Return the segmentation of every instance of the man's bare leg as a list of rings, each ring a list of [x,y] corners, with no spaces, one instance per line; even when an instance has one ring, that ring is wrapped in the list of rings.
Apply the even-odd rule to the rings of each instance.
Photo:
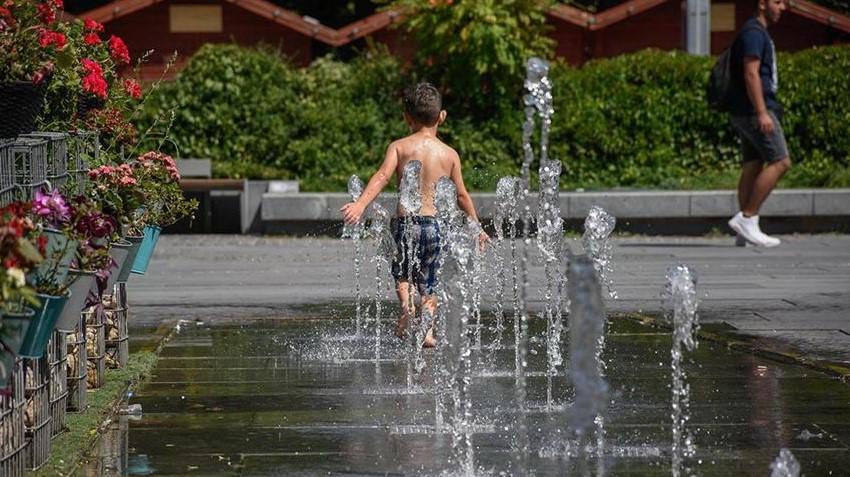
[[[429,327],[422,345],[425,348],[432,348],[436,346],[436,340],[434,336],[434,331],[436,319],[437,305],[437,298],[433,295],[422,296],[422,302],[423,312],[427,311],[432,318],[431,326]]]
[[[757,215],[761,206],[783,176],[791,168],[791,162],[789,158],[786,158],[764,166],[754,182],[750,195],[745,205],[741,210],[744,216],[750,217]]]
[[[763,168],[763,163],[760,161],[754,160],[746,162],[742,165],[742,170],[738,185],[738,196],[739,210],[743,211],[746,207],[750,199],[756,181]]]
[[[400,306],[400,317],[396,327],[395,334],[400,338],[404,338],[406,335],[410,316],[414,316],[415,312],[415,304],[411,301],[409,283],[406,281],[398,281],[397,284],[396,290]]]

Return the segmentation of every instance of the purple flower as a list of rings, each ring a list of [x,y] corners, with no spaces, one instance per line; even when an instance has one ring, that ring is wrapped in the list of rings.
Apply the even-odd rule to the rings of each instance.
[[[39,190],[36,191],[32,207],[33,212],[44,220],[52,227],[57,228],[66,223],[70,220],[70,209],[65,199],[57,188],[47,194]]]

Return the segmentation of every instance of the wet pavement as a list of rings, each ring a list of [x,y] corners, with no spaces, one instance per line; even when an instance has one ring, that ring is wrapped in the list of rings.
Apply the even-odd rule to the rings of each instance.
[[[143,418],[115,428],[119,441],[102,442],[97,455],[119,457],[94,460],[85,475],[435,475],[450,470],[451,437],[434,429],[433,367],[429,360],[412,393],[407,387],[407,357],[390,333],[392,302],[384,304],[383,342],[392,344],[374,365],[371,337],[351,340],[355,286],[352,243],[337,240],[245,237],[164,236],[147,276],[130,280],[134,347],[149,345],[149,332],[164,320],[184,319],[180,332],[166,345],[152,380],[130,400],[143,406]],[[615,241],[613,282],[621,298],[607,303],[609,314],[639,312],[658,314],[665,269],[684,261],[698,271],[701,322],[731,327],[748,336],[834,361],[850,362],[850,297],[850,236],[787,236],[777,249],[735,248],[729,238],[626,238]],[[781,447],[789,447],[801,463],[804,475],[842,475],[850,461],[850,387],[833,377],[800,366],[786,365],[704,341],[684,362],[691,389],[691,421],[698,454],[686,462],[696,475],[765,475]],[[603,460],[607,475],[670,475],[670,333],[618,318],[609,327],[606,374],[612,389]],[[512,348],[497,351],[495,364],[477,370],[473,383],[475,461],[479,474],[510,472],[515,413]],[[567,407],[551,413],[538,409],[546,397],[545,347],[541,338],[529,356],[531,410],[526,413],[532,450],[528,466],[538,475],[564,475],[582,464],[564,451],[572,384],[564,373],[553,381],[555,394]],[[541,310],[542,267],[531,265],[530,310]],[[374,267],[367,259],[360,274],[365,308],[374,294]],[[485,309],[493,309],[492,292],[485,291]],[[392,298],[385,277],[380,295]]]
[[[113,435],[119,444],[101,444],[101,449],[127,449],[124,457],[109,460],[124,475],[437,475],[450,470],[451,435],[435,432],[434,372],[430,360],[410,391],[406,384],[405,351],[390,334],[391,322],[381,323],[387,346],[376,366],[370,334],[351,340],[351,308],[310,307],[277,320],[265,319],[236,324],[185,325],[164,349],[152,379],[129,402],[142,405],[144,415]],[[706,342],[686,357],[685,366],[691,391],[691,418],[687,428],[693,431],[697,453],[685,462],[697,476],[764,475],[781,447],[789,448],[799,460],[805,475],[842,475],[850,459],[850,388],[835,378],[799,366],[785,365]],[[606,418],[605,475],[669,475],[671,434],[670,413],[670,334],[623,318],[610,323],[604,359],[611,397]],[[493,364],[479,364],[473,374],[472,411],[478,432],[472,436],[479,476],[511,471],[511,445],[515,437],[515,418],[512,338],[508,332]],[[545,412],[546,390],[544,326],[535,320],[531,333],[534,342],[529,353],[529,410],[526,414],[531,443],[528,475],[563,475],[580,464],[564,452],[572,385],[563,373],[554,380],[556,411]],[[103,460],[93,461],[95,471],[81,475],[102,475]],[[486,353],[473,353],[473,361],[485,360]],[[485,332],[484,346],[493,338]]]

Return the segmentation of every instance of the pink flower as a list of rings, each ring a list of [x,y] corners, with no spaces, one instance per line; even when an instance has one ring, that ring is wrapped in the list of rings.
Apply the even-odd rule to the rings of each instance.
[[[112,35],[108,41],[112,56],[115,61],[120,64],[130,64],[130,58],[129,51],[126,45],[121,38],[114,35]]]
[[[130,176],[122,176],[119,180],[119,184],[127,186],[132,185],[136,185],[137,181],[134,177]]]
[[[94,32],[102,32],[104,29],[103,25],[96,21],[87,17],[84,21],[84,28],[89,31]]]

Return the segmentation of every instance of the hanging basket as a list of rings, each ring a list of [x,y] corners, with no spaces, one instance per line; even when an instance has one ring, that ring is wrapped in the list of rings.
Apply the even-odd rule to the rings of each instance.
[[[47,81],[46,79],[41,84],[35,85],[31,82],[22,81],[6,82],[0,82],[0,110],[4,113],[0,115],[0,138],[13,138],[19,135],[29,133],[35,130],[36,120],[43,107]]]
[[[81,97],[77,104],[77,114],[79,118],[84,118],[92,111],[103,109],[106,103],[104,99],[91,95],[86,95]]]
[[[18,353],[21,357],[34,359],[43,356],[47,345],[55,327],[56,322],[60,315],[68,298],[68,293],[64,296],[57,296],[38,294],[36,295],[41,303],[41,309],[36,314],[31,323]]]
[[[132,268],[132,273],[144,275],[146,272],[162,229],[159,227],[150,225],[145,227],[144,232],[144,240],[143,240],[136,256]]]
[[[21,351],[25,338],[32,323],[35,319],[36,311],[30,308],[24,308],[21,312],[15,312],[3,311],[0,320],[0,337],[7,348],[17,355]]]
[[[67,288],[71,293],[56,323],[56,329],[68,333],[73,332],[80,320],[81,311],[86,307],[86,300],[96,286],[96,273],[93,271],[86,271],[71,269],[68,276],[69,283]]]
[[[28,277],[32,285],[37,277],[48,277],[55,266],[56,271],[53,276],[54,280],[57,284],[61,284],[65,283],[67,277],[71,262],[75,256],[78,244],[75,240],[71,240],[60,231],[48,228],[43,230],[43,234],[47,239],[45,260],[40,264],[36,268]]]
[[[120,267],[117,278],[117,282],[126,282],[130,274],[141,246],[145,238],[143,234],[142,236],[127,236],[125,238],[131,245],[128,251],[126,259],[121,267]]]
[[[120,241],[111,243],[110,255],[115,262],[117,266],[116,268],[111,268],[109,278],[108,276],[106,290],[111,290],[114,285],[118,280],[118,277],[125,263],[127,262],[130,251],[133,246],[131,243],[121,239]]]

